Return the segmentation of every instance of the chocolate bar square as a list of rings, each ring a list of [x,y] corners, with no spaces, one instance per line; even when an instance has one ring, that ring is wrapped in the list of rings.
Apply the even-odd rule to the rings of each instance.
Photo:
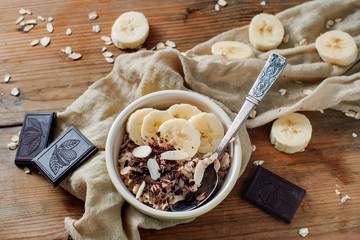
[[[15,158],[15,165],[32,165],[31,160],[39,153],[48,146],[52,139],[53,130],[55,125],[56,113],[54,112],[45,112],[41,113],[26,113],[21,131],[19,138],[19,142],[17,152]]]
[[[39,169],[44,175],[55,187],[72,171],[91,156],[99,150],[74,126],[72,125],[45,149],[35,157],[32,161]]]
[[[247,188],[243,194],[243,197],[247,200],[260,208],[274,217],[281,219],[288,223],[290,223],[296,212],[306,192],[305,190],[288,181],[264,168],[259,166],[256,171],[254,175],[253,175]]]

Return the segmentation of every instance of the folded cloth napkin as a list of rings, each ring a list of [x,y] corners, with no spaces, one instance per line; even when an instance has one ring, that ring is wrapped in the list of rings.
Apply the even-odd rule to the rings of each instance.
[[[169,89],[180,89],[194,91],[210,97],[217,103],[233,118],[241,107],[247,94],[268,58],[269,52],[259,51],[253,48],[256,58],[247,59],[231,63],[224,62],[211,54],[212,43],[223,40],[237,40],[248,44],[248,26],[243,26],[223,33],[191,49],[184,55],[175,50],[145,51],[121,55],[117,58],[112,71],[109,75],[90,86],[87,91],[63,112],[58,114],[56,133],[57,136],[71,124],[75,125],[100,151],[75,171],[62,182],[61,186],[78,198],[85,201],[85,213],[78,221],[68,217],[65,220],[66,229],[74,239],[140,239],[138,228],[160,229],[178,224],[178,221],[163,221],[144,215],[126,203],[113,186],[106,169],[105,160],[105,145],[108,131],[117,115],[132,101],[151,92]],[[330,28],[345,31],[354,37],[358,46],[360,45],[360,0],[319,0],[306,3],[282,12],[276,15],[284,25],[285,31],[290,37],[288,43],[283,43],[274,51],[288,59],[288,64],[281,76],[267,94],[257,109],[257,116],[246,123],[248,128],[260,126],[290,112],[306,110],[317,110],[331,108],[344,111],[349,109],[360,113],[360,66],[359,57],[351,66],[341,67],[323,62],[316,51],[314,41],[322,33],[329,30],[325,27],[327,19],[343,18]],[[245,126],[239,132],[243,150],[243,162],[241,173],[245,168],[251,155],[251,145]],[[299,42],[303,39],[307,39],[308,45],[294,47],[294,43]],[[287,88],[287,94],[281,95],[277,90]],[[306,89],[314,90],[308,96],[302,92]]]

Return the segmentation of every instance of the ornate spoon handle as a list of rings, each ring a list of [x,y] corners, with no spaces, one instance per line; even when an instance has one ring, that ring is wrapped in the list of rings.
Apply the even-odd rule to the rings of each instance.
[[[257,106],[268,91],[272,85],[279,76],[285,67],[287,62],[286,58],[283,57],[275,53],[271,53],[266,63],[246,98],[245,102],[241,108],[239,112],[220,143],[216,151],[218,154],[218,158],[220,158],[223,152],[231,140],[239,130],[242,125],[243,125],[253,109]]]

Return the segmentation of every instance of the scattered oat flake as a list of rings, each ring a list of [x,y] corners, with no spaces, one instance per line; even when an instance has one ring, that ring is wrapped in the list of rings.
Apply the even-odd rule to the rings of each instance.
[[[294,83],[302,85],[304,83],[300,81],[295,80],[297,81],[294,81]]]
[[[289,34],[285,34],[284,39],[283,37],[283,42],[286,43],[289,41],[290,35]]]
[[[348,199],[352,199],[347,195],[343,196],[345,197],[342,197],[341,201],[340,199],[341,203],[345,203]]]
[[[54,27],[53,27],[52,23],[47,23],[46,26],[47,31],[50,33],[52,33],[54,31]]]
[[[90,14],[88,15],[90,20],[94,20],[97,19],[98,15],[96,12],[90,12],[92,13],[88,13]]]
[[[325,27],[326,29],[330,29],[330,25],[326,25]]]
[[[340,195],[341,194],[340,191],[337,190],[339,189],[335,189],[335,193],[338,195]]]
[[[358,135],[356,133],[352,133],[352,137],[356,138]]]
[[[101,36],[101,40],[105,42],[111,41],[111,38],[107,36]]]
[[[160,50],[165,48],[166,47],[164,43],[163,42],[159,42],[158,44],[157,42],[156,49],[156,50]]]
[[[99,33],[101,30],[99,25],[94,25],[93,28],[93,32],[95,33]]]
[[[26,14],[30,15],[33,13],[29,10],[27,10],[23,8],[22,7],[19,11],[20,14],[25,15]]]
[[[342,22],[343,19],[341,18],[336,18],[335,20],[335,24],[336,23]]]
[[[265,6],[266,4],[265,0],[264,2],[263,0],[260,4],[261,6]]]
[[[108,49],[105,47],[104,47],[102,48],[102,52],[104,52]]]
[[[308,44],[308,40],[304,38],[305,39],[302,39],[299,43],[300,46],[307,45]]]
[[[176,45],[173,41],[167,40],[165,43],[165,45],[169,47],[174,48],[176,47]]]
[[[299,234],[303,237],[307,236],[309,232],[308,229],[309,228],[303,228],[299,229]]]
[[[24,167],[24,171],[26,174],[30,174],[30,169],[28,167]]]
[[[83,56],[79,53],[73,53],[69,54],[69,57],[74,60],[77,60],[81,58]]]
[[[41,37],[40,43],[45,47],[47,47],[50,43],[51,40],[50,37],[43,37],[42,39]]]
[[[31,20],[27,20],[25,23],[28,25],[36,25],[37,24],[37,20],[35,19],[29,19]]]
[[[109,63],[114,63],[114,59],[113,58],[105,57],[105,60]]]
[[[105,42],[105,45],[109,45],[113,44],[112,41],[109,41]]]
[[[66,31],[66,35],[68,35],[68,36],[72,34],[72,31],[69,27]]]
[[[228,142],[231,143],[235,142],[235,137],[232,137],[230,141]]]
[[[287,90],[285,89],[280,89],[279,91],[282,96],[284,96],[286,94]]]
[[[356,114],[356,112],[351,110],[348,110],[343,113],[348,117],[356,117],[357,112]]]
[[[254,163],[253,164],[256,166],[260,166],[265,162],[262,160],[256,160],[252,162]]]
[[[19,140],[19,136],[17,135],[13,135],[11,138],[12,143],[13,142],[16,142],[16,144]]]
[[[21,26],[25,26],[27,24],[25,22],[21,22],[20,25]]]
[[[326,22],[326,26],[327,25],[331,26],[334,25],[334,20],[330,19]]]
[[[321,109],[318,111],[322,114],[324,114],[324,110],[322,109]]]
[[[354,118],[356,119],[360,119],[360,112],[357,112]]]
[[[252,145],[252,151],[253,153],[256,149],[256,145]]]
[[[214,7],[216,11],[220,11],[220,6],[217,4],[215,4],[215,7]]]
[[[13,88],[10,93],[12,96],[18,96],[20,94],[20,90],[17,88]]]
[[[298,43],[294,43],[294,47],[298,47],[300,45]]]
[[[72,53],[72,48],[69,46],[68,45],[65,49],[65,53],[69,55]]]
[[[7,83],[10,81],[11,77],[9,74],[5,74],[4,78],[4,82]]]
[[[303,95],[304,94],[307,96],[312,94],[313,90],[309,89],[304,89],[303,91]]]
[[[137,50],[139,52],[140,51],[144,51],[148,49],[142,47]]]
[[[228,3],[224,0],[218,0],[217,4],[222,7],[225,7],[227,4]]]
[[[251,119],[252,118],[255,118],[256,116],[256,111],[257,110],[253,109],[250,114]]]
[[[103,55],[104,57],[111,58],[113,55],[113,53],[111,52],[104,52]]]
[[[35,25],[26,25],[23,30],[24,32],[28,32],[35,27],[33,26]]]
[[[24,20],[24,17],[22,16],[20,16],[16,21],[15,23],[16,25],[20,23],[20,22]]]
[[[37,39],[33,40],[30,44],[31,46],[35,46],[39,44],[39,40]]]
[[[54,18],[53,17],[49,17],[48,20],[50,22],[54,21]]]
[[[37,16],[38,19],[42,21],[45,21],[45,18],[41,16]]]
[[[17,148],[18,144],[15,142],[11,142],[6,146],[11,150],[15,150]]]

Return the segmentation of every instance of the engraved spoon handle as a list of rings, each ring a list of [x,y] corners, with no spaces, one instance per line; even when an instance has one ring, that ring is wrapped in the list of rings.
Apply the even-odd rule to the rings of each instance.
[[[219,145],[216,151],[219,159],[231,140],[239,130],[242,125],[243,125],[253,109],[258,105],[264,96],[281,73],[286,65],[287,59],[275,53],[271,53],[266,63],[258,77],[256,81],[249,92],[243,105]]]

